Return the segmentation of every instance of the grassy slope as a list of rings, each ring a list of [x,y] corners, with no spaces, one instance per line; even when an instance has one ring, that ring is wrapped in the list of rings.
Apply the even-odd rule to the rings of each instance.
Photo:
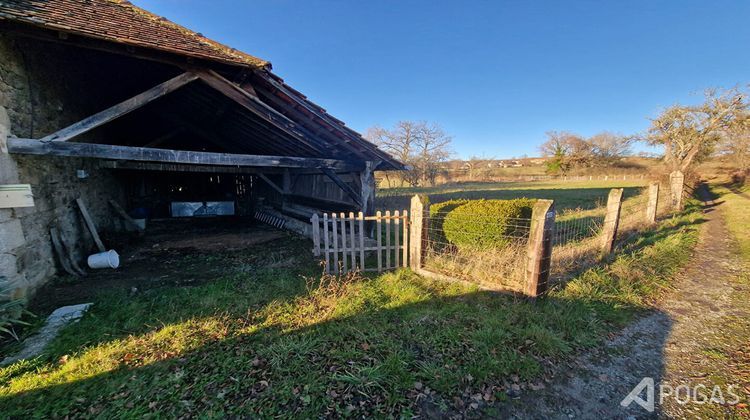
[[[75,414],[111,416],[138,416],[146,414],[219,416],[228,414],[317,416],[351,413],[408,413],[420,410],[418,400],[429,399],[443,409],[471,409],[474,397],[487,402],[505,398],[506,381],[518,374],[519,381],[538,380],[545,364],[600,341],[607,333],[629,321],[667,286],[672,272],[687,260],[697,237],[695,227],[700,215],[691,211],[641,238],[630,253],[617,257],[607,266],[590,269],[536,304],[461,286],[435,283],[403,271],[333,287],[307,288],[299,275],[312,273],[312,265],[301,269],[263,268],[235,272],[197,287],[167,287],[146,291],[130,298],[124,291],[104,294],[82,321],[66,329],[43,357],[0,369],[0,414],[19,417]]]
[[[724,209],[724,215],[728,228],[733,235],[737,242],[743,259],[750,262],[750,186],[724,186],[716,186],[712,189],[720,195],[720,200],[725,202]]]

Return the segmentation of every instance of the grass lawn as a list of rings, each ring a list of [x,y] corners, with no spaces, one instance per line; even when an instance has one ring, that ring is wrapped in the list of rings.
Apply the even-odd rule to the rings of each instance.
[[[733,235],[737,242],[744,260],[750,263],[750,185],[719,185],[712,188],[713,191],[719,195],[718,201],[724,201],[724,214],[728,228]]]
[[[521,197],[551,199],[555,200],[557,209],[589,209],[606,204],[607,196],[611,188],[625,188],[625,198],[635,195],[647,184],[647,179],[638,181],[590,181],[572,182],[556,181],[522,182],[474,183],[446,184],[434,187],[380,189],[376,199],[376,208],[383,210],[409,209],[409,201],[414,194],[427,194],[432,202],[439,202],[455,199],[509,199]]]
[[[690,257],[701,215],[693,208],[634,241],[626,251],[605,265],[590,269],[536,302],[423,279],[406,270],[367,278],[327,279],[321,281],[307,241],[289,237],[235,253],[203,254],[206,263],[225,267],[224,273],[189,286],[163,286],[132,293],[127,290],[103,290],[83,320],[65,329],[42,357],[0,368],[0,412],[2,417],[171,417],[180,416],[217,417],[235,415],[255,417],[402,416],[428,412],[492,414],[512,386],[536,386],[544,381],[545,367],[587,347],[595,345],[649,306],[669,285],[671,274]],[[275,252],[283,248],[298,256],[295,264],[262,264],[258,254]]]

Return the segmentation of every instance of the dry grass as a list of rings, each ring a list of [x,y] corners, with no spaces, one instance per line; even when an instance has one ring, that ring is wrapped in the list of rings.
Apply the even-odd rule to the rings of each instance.
[[[550,277],[552,283],[559,283],[567,280],[583,269],[594,265],[600,260],[601,252],[601,238],[597,235],[581,240],[554,247],[550,267]]]
[[[426,269],[460,279],[470,281],[489,288],[522,292],[523,286],[524,264],[527,244],[526,240],[517,240],[500,249],[485,250],[469,249],[461,249],[457,247],[444,247],[428,250],[424,263]]]

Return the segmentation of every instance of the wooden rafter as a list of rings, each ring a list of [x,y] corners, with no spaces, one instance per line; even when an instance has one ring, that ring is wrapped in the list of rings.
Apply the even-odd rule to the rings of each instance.
[[[151,102],[197,79],[198,76],[190,72],[186,72],[179,75],[109,108],[66,127],[41,139],[43,141],[53,141],[60,142],[65,141],[82,134],[142,107]]]
[[[303,128],[264,103],[257,97],[236,85],[217,73],[211,70],[194,70],[203,82],[226,96],[294,139],[306,146],[320,153],[324,152],[320,144],[316,144],[314,137]]]
[[[265,182],[276,191],[280,194],[284,195],[284,191],[264,174],[260,173],[259,175],[258,173],[258,177]]]
[[[321,167],[321,171],[346,193],[358,206],[362,207],[362,201],[360,195],[349,185],[338,176],[335,172],[328,168]]]
[[[351,171],[361,170],[363,165],[339,160],[329,159],[298,157],[235,154],[149,148],[88,143],[66,142],[48,142],[32,139],[13,138],[8,140],[8,149],[10,153],[55,156],[84,157],[118,160],[177,163],[204,165],[291,168],[324,168],[328,170]]]
[[[345,126],[342,122],[328,114],[322,108],[318,107],[292,88],[275,79],[273,75],[269,72],[256,71],[256,74],[264,81],[270,85],[271,89],[281,93],[307,112],[315,116],[319,121],[324,122],[330,127],[344,134],[349,140],[339,139],[341,144],[358,154],[365,152],[354,146],[355,144],[363,148],[368,152],[377,156],[380,160],[393,164],[393,158],[365,140],[355,131]],[[261,85],[255,85],[256,91]],[[268,94],[273,95],[273,90]]]

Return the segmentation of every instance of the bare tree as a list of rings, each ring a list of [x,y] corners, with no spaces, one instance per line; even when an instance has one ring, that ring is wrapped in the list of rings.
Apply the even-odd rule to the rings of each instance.
[[[571,133],[565,132],[549,131],[544,134],[547,136],[547,140],[538,147],[543,157],[566,156],[570,153],[570,145],[568,139],[570,137],[576,137],[576,135]]]
[[[567,132],[550,131],[546,133],[547,139],[540,147],[540,151],[544,157],[547,157],[547,171],[552,174],[565,173],[574,165],[580,165],[584,163],[590,152],[590,148],[587,142],[579,135]]]
[[[428,124],[423,122],[418,124],[417,149],[418,152],[413,162],[415,170],[418,172],[419,185],[433,185],[440,169],[440,164],[448,160],[452,153],[450,146],[453,137],[448,136],[440,126],[436,124]]]
[[[568,132],[561,132],[551,131],[546,133],[548,140],[539,147],[542,154],[547,157],[547,168],[549,173],[565,173],[571,169],[576,168],[611,165],[622,157],[630,153],[630,145],[632,141],[630,138],[607,132],[597,134],[587,139],[579,135]]]
[[[595,135],[588,139],[591,150],[592,160],[593,165],[610,165],[625,156],[629,155],[631,151],[632,138],[605,131]]]
[[[410,169],[400,174],[406,182],[413,186],[433,183],[440,170],[440,164],[448,160],[452,153],[450,147],[452,138],[446,134],[439,125],[424,122],[400,121],[390,130],[376,126],[367,130],[365,137],[409,167]]]
[[[713,89],[705,92],[705,102],[696,106],[683,106],[677,105],[667,108],[657,118],[653,119],[647,134],[644,139],[651,145],[660,145],[664,147],[664,159],[670,166],[672,170],[686,171],[695,163],[710,155],[721,138],[722,134],[733,127],[747,110],[748,106],[745,93],[736,88],[724,91]]]
[[[739,170],[744,171],[750,170],[750,112],[746,112],[737,117],[737,120],[721,134],[722,138],[719,145],[719,151],[723,154],[731,158]]]

